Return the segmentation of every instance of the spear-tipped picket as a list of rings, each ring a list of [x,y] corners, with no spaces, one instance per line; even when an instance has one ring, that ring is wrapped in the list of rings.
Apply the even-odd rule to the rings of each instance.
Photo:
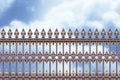
[[[72,32],[70,28],[68,32],[68,37],[71,38],[72,34]]]
[[[117,28],[114,33],[115,37],[118,38],[119,33]]]
[[[44,29],[43,28],[41,34],[42,38],[45,38],[46,33]]]
[[[99,33],[97,28],[94,33],[95,37],[98,38]]]
[[[109,28],[108,35],[110,39],[112,35],[112,30],[110,29]]]
[[[106,34],[106,33],[104,29],[103,28],[101,34],[103,39],[104,38]]]
[[[76,39],[77,38],[78,38],[79,33],[77,28],[74,33]]]
[[[29,29],[28,34],[29,38],[33,37],[32,36],[32,32],[31,29]]]
[[[89,28],[88,35],[90,39],[92,35],[92,33],[91,28],[90,30]]]
[[[17,37],[18,39],[19,34],[18,29],[16,29],[14,33],[16,39]]]
[[[10,39],[12,35],[12,33],[11,28],[10,30],[9,28],[8,35]]]
[[[56,29],[54,33],[56,39],[57,37],[58,39],[59,34],[58,29]]]
[[[25,38],[26,33],[24,29],[23,28],[21,34],[22,38]]]
[[[103,38],[105,38],[106,32],[103,28],[101,32],[100,33],[97,28],[94,32],[94,34],[92,30],[93,29],[89,29],[87,32],[87,35],[86,34],[85,28],[84,30],[83,28],[81,32],[79,32],[77,28],[74,32],[73,34],[72,29],[69,29],[67,33],[69,39],[73,37],[71,36],[74,35],[73,38],[77,38],[81,35],[79,33],[81,33],[82,38],[87,38],[84,36],[88,36],[88,38],[90,38],[91,40],[93,34],[95,37],[95,38],[99,38],[99,32],[102,37]],[[28,36],[28,38],[32,38],[33,33],[35,37],[35,38],[39,38],[39,34],[40,35],[38,30],[37,28],[34,32],[34,34],[30,28],[27,33],[26,35],[26,31],[23,29],[22,28],[21,34],[22,38],[25,38],[25,36]],[[59,38],[59,34],[60,34],[58,29],[55,30],[55,32],[52,32],[52,29],[49,29],[47,33],[48,38],[52,38],[53,35],[53,38]],[[7,33],[8,37],[8,38],[12,38],[13,33],[12,30],[13,29],[9,29]],[[112,35],[113,33],[111,29],[109,29],[107,33],[108,37],[108,38],[112,38]],[[118,40],[119,35],[119,31],[117,28],[114,32],[115,39],[116,37]],[[65,29],[62,29],[61,34],[62,38],[66,38],[66,33]],[[5,38],[6,33],[4,28],[3,30],[2,28],[1,34],[2,38]],[[17,28],[14,33],[15,38],[19,38],[18,35],[19,37],[19,32]],[[42,38],[45,38],[46,34],[45,30],[43,29],[42,28],[41,34]]]
[[[49,29],[48,33],[48,37],[51,38],[52,38],[52,34],[53,34],[51,29]]]
[[[83,39],[85,37],[86,33],[84,29],[83,29],[81,33]]]
[[[38,39],[39,33],[38,29],[37,28],[34,33],[36,39],[37,37]]]
[[[62,38],[65,38],[66,33],[64,29],[63,29],[61,33]]]
[[[2,38],[5,38],[6,33],[3,27],[1,34]]]

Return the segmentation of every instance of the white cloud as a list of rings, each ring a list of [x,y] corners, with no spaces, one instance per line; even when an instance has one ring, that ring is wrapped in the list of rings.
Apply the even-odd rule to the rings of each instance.
[[[0,0],[0,16],[1,16],[3,12],[7,10],[12,4],[15,0]]]
[[[94,28],[98,28],[100,29],[104,28],[104,23],[110,20],[117,25],[117,24],[119,24],[114,22],[119,21],[119,15],[116,9],[119,7],[120,1],[116,0],[117,1],[109,0],[103,0],[105,1],[97,0],[88,0],[90,1],[86,0],[65,0],[65,1],[57,6],[53,7],[45,17],[45,21],[50,22],[50,23],[64,26],[66,24],[71,26],[78,27],[82,25],[86,25]]]
[[[105,27],[104,24],[105,24],[110,21],[119,27],[120,20],[119,18],[120,16],[118,12],[120,10],[118,10],[120,3],[120,1],[118,0],[115,1],[111,0],[103,0],[105,1],[97,0],[67,0],[63,0],[62,2],[57,5],[52,7],[53,8],[48,9],[47,13],[44,15],[44,19],[41,21],[40,22],[37,18],[36,21],[32,21],[27,24],[21,21],[15,20],[12,21],[8,27],[13,28],[21,28],[18,30],[21,30],[23,28],[27,29],[30,28],[33,30],[35,30],[35,28],[39,28],[39,29],[43,28],[46,29],[47,32],[49,28],[52,28],[52,32],[53,31],[57,28],[61,30],[63,28],[74,28],[78,27],[79,28],[84,28],[81,26],[87,25],[89,29],[90,28],[96,28],[101,29]],[[13,2],[13,0],[7,0],[6,3],[4,1],[4,4],[8,3]],[[44,4],[46,3],[44,0]],[[0,4],[2,4],[1,2]]]

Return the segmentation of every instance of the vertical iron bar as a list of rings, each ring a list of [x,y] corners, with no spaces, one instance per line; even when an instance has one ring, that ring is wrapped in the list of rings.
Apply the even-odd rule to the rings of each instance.
[[[38,60],[36,60],[36,75],[38,79]],[[36,40],[36,55],[38,55],[38,42]]]
[[[24,59],[22,62],[22,76],[24,76]],[[24,42],[22,42],[22,54],[24,54]],[[22,80],[24,80],[23,78]]]
[[[98,63],[96,59],[96,76],[98,76]],[[96,54],[98,54],[98,43],[96,41]],[[98,80],[97,77],[96,80]]]
[[[91,76],[91,61],[89,61],[89,76]],[[91,43],[89,41],[89,54],[91,54]],[[91,79],[90,78],[90,80],[91,80]]]
[[[61,80],[64,80],[64,59],[63,61],[63,66],[62,71],[63,69],[62,73],[63,75],[63,79]],[[63,49],[62,50],[63,52],[62,52],[64,56],[64,42],[63,43],[62,47]]]
[[[51,75],[51,61],[49,61],[49,78]],[[51,54],[51,42],[49,42],[49,54]],[[51,80],[51,78],[48,79]]]
[[[18,76],[18,59],[16,62],[16,76]],[[18,42],[16,42],[16,54],[18,57]],[[18,80],[17,78],[16,80]]]
[[[18,61],[16,61],[16,76],[18,76]],[[17,53],[18,55],[18,43],[16,41],[16,54],[18,57]]]
[[[76,59],[76,75],[77,77],[78,75],[78,61]],[[78,53],[78,43],[76,41],[76,56]],[[76,80],[78,80],[78,78],[76,77]]]
[[[29,76],[31,76],[31,59],[29,62]],[[29,42],[29,53],[31,56],[31,42]],[[30,79],[30,78],[29,77],[29,79]]]
[[[9,60],[9,76],[11,76],[11,62]],[[9,54],[11,54],[11,43],[9,41]],[[10,78],[10,80],[11,80],[11,79]]]
[[[69,76],[71,76],[71,61],[69,61]],[[69,41],[69,53],[71,56],[71,43]]]
[[[111,76],[111,59],[109,62],[109,76]],[[109,53],[110,55],[111,53],[111,42],[109,42],[109,50],[110,48]],[[110,77],[109,80],[111,80]]]
[[[84,76],[84,61],[82,61],[82,76]],[[84,42],[82,42],[82,53],[84,56]],[[82,80],[84,80],[84,77],[82,77]]]
[[[104,76],[104,61],[103,59],[102,71],[102,76]],[[102,52],[104,57],[104,43],[103,41],[102,46],[103,51]],[[104,80],[104,77],[101,79]]]
[[[117,75],[118,77],[118,60],[116,60],[116,80],[118,80]],[[118,42],[116,40],[116,54],[118,54]]]
[[[4,62],[3,60],[2,67],[2,75],[4,76]],[[4,42],[2,42],[2,52],[4,56]],[[3,80],[4,80],[4,78],[3,76]]]
[[[57,74],[58,72],[58,67],[57,60],[56,61],[56,77],[57,76],[59,75]],[[56,41],[56,56],[58,52],[58,46]],[[56,80],[57,80],[57,77],[56,78]]]
[[[41,76],[44,76],[44,61],[43,59],[42,69],[42,73],[43,75]],[[42,57],[44,54],[44,42],[42,42],[42,55],[43,53]],[[44,78],[42,79],[44,80]]]

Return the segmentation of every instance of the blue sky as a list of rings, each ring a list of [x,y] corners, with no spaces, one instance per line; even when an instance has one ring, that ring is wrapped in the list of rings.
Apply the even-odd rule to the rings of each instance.
[[[19,30],[20,31],[24,28],[27,32],[30,27],[34,32],[36,28],[38,28],[40,32],[41,31],[43,27],[47,32],[50,27],[54,32],[56,28],[58,28],[60,32],[63,27],[67,32],[69,28],[71,28],[73,32],[77,27],[80,32],[84,27],[87,31],[90,27],[93,30],[97,29],[96,28],[100,31],[104,28],[107,32],[110,27],[113,31],[117,28],[120,30],[120,0],[0,0],[0,26],[1,30],[3,28],[7,31],[10,27],[14,32],[17,27]]]
[[[9,6],[2,11],[2,8],[0,12],[2,13],[1,14],[0,17],[1,15],[0,22],[1,22],[0,26],[10,25],[9,24],[10,22],[14,20],[17,20],[27,23],[34,20],[42,20],[44,16],[47,11],[47,10],[49,6],[49,10],[51,6],[52,8],[52,3],[50,3],[50,0],[46,0],[47,2],[47,4],[46,2],[44,6],[44,0],[34,0],[36,1],[32,0],[8,0],[4,1],[0,0],[2,1],[1,6],[4,5],[3,7],[3,9],[7,2]],[[51,2],[53,2],[52,0]]]
[[[7,29],[6,30],[9,28],[13,28],[14,29],[19,27],[19,31],[20,30],[23,28],[27,29],[30,28],[33,30],[36,28],[44,28],[47,30],[50,28],[54,28],[53,30],[57,28],[61,30],[63,28],[67,29],[71,28],[74,30],[75,28],[79,28],[79,30],[85,27],[86,27],[86,29],[90,28],[94,29],[98,28],[99,30],[103,29],[103,28],[107,30],[109,28],[113,29],[114,31],[116,28],[120,28],[119,26],[120,24],[120,7],[119,9],[120,1],[118,0],[114,0],[116,1],[110,0],[103,0],[105,1],[99,0],[59,0],[4,0],[6,1],[0,0],[0,27],[3,28],[3,27]]]

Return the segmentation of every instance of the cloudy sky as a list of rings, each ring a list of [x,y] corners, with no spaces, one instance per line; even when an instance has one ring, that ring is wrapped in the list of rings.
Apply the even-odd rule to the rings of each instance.
[[[120,0],[0,0],[0,31],[3,27],[6,31],[10,28],[14,31],[17,27],[20,31],[24,28],[27,32],[29,28],[33,30],[34,31],[37,27],[40,31],[44,28],[47,32],[50,27],[54,32],[57,27],[61,32],[62,27],[63,28],[67,31],[70,28],[74,31],[77,27],[80,32],[83,28],[87,30],[90,28],[94,30],[97,28],[100,31],[104,28],[107,32],[110,27],[113,31],[117,28],[120,30]]]
[[[34,30],[36,28],[45,28],[47,31],[50,27],[51,28],[54,30],[56,28],[60,29],[64,28],[66,29],[73,28],[73,31],[76,27],[77,28],[81,29],[86,27],[86,29],[89,28],[95,29],[97,28],[100,30],[104,28],[104,29],[113,28],[111,29],[120,28],[120,0],[0,0],[0,27],[3,28],[3,27],[7,29],[10,28],[14,28],[12,29],[19,28],[20,31],[23,28],[27,29],[30,28]]]

